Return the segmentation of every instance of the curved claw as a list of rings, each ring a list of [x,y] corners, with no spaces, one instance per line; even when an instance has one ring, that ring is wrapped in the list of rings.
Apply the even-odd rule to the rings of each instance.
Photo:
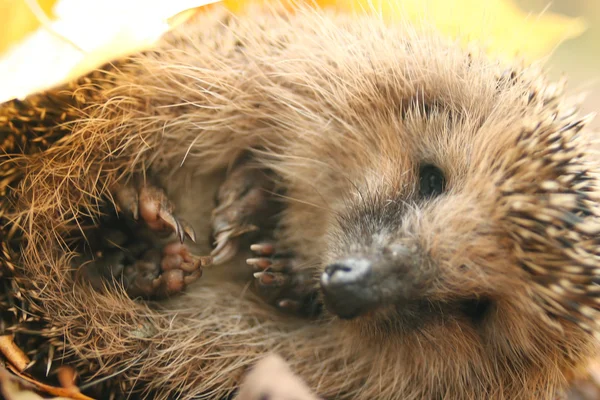
[[[185,233],[181,224],[179,220],[175,218],[176,226],[176,230],[175,232],[180,242],[180,243],[184,243],[185,237]]]
[[[139,218],[139,198],[137,190],[131,186],[119,186],[115,192],[115,197],[116,203],[120,209],[124,211],[128,211],[132,215],[133,219],[137,221]]]
[[[263,270],[271,266],[272,265],[272,261],[268,258],[264,257],[259,257],[257,258],[250,258],[246,260],[247,264],[252,266]]]
[[[277,287],[284,286],[289,281],[289,277],[285,274],[280,273],[276,272],[262,271],[264,272],[258,272],[253,274],[260,284],[266,286]]]
[[[275,246],[271,243],[255,243],[257,244],[252,244],[250,247],[251,251],[252,251],[260,255],[265,256],[273,255],[275,252]]]
[[[181,225],[183,231],[187,237],[195,243],[196,243],[196,234],[193,228],[187,221],[180,219],[179,218],[180,227]]]
[[[184,242],[186,236],[195,243],[196,241],[196,234],[192,226],[186,221],[176,218],[173,213],[174,208],[167,197],[164,191],[152,185],[144,185],[138,189],[136,185],[126,185],[124,186],[118,186],[115,191],[115,198],[117,206],[120,210],[125,211],[132,214],[134,220],[143,219],[151,230],[169,230],[175,233],[178,238],[180,243]]]
[[[167,210],[162,208],[159,212],[159,217],[176,235],[180,243],[184,243],[186,236],[196,244],[196,236],[195,232],[193,228],[187,221],[178,219],[174,216]]]
[[[158,214],[158,218],[167,226],[173,231],[175,232],[181,243],[183,243],[184,239],[184,234],[183,229],[180,224],[178,220],[168,211],[164,208],[160,207]]]
[[[282,299],[277,302],[277,306],[280,308],[287,310],[287,311],[296,312],[301,308],[301,303],[298,301],[290,299]]]
[[[256,253],[258,257],[248,258],[246,261],[248,265],[252,266],[255,271],[268,270],[271,272],[284,272],[292,268],[293,255],[283,252],[283,253],[276,251],[276,247],[273,243],[268,242],[264,242],[250,245],[250,250]]]
[[[212,251],[211,254],[216,254],[222,251],[222,250],[227,244],[231,236],[231,231],[221,231],[215,235],[215,247]]]
[[[221,264],[228,261],[234,257],[238,250],[238,242],[234,239],[230,239],[230,231],[222,232],[216,236],[216,247],[212,250],[211,255],[213,259],[213,264]]]

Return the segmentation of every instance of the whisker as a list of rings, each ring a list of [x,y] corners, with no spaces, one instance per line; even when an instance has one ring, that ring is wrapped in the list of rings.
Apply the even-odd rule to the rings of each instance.
[[[266,191],[270,194],[274,196],[278,197],[298,203],[308,205],[317,208],[330,211],[331,209],[328,207],[324,207],[308,201],[301,200],[296,198],[271,191]]]

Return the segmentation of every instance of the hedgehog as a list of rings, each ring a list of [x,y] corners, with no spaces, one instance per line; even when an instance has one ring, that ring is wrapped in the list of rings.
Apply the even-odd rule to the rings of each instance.
[[[3,133],[26,132],[44,142],[34,151],[16,151],[3,155],[4,178],[5,259],[12,295],[41,326],[39,335],[52,341],[54,363],[69,362],[87,374],[82,388],[91,390],[111,381],[120,395],[158,398],[227,398],[234,395],[243,375],[267,353],[277,353],[322,398],[357,399],[555,399],[598,351],[600,220],[596,134],[585,126],[592,117],[579,115],[578,97],[564,94],[565,82],[548,82],[542,66],[503,62],[406,23],[389,23],[374,15],[353,17],[301,7],[291,12],[256,10],[240,17],[217,6],[193,22],[176,29],[153,48],[115,62],[69,85],[1,106]]]

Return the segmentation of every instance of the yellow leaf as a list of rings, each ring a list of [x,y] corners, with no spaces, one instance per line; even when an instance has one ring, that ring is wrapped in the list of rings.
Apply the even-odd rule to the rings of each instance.
[[[186,10],[200,7],[219,0],[86,0],[57,0],[51,10],[54,17],[45,21],[40,21],[39,15],[33,15],[38,23],[37,30],[30,16],[23,8],[23,4],[36,4],[34,0],[13,0],[14,10],[9,12],[19,16],[28,28],[15,33],[11,40],[21,38],[16,44],[7,42],[8,49],[0,60],[0,102],[16,98],[22,98],[28,95],[76,78],[107,62],[150,46],[172,27],[171,23],[182,23],[182,18],[170,19]]]
[[[474,41],[484,45],[489,52],[495,56],[507,59],[518,57],[531,61],[545,57],[563,41],[581,35],[587,27],[581,18],[572,18],[549,12],[539,15],[529,15],[522,10],[511,0],[398,0],[386,1],[358,0],[338,0],[338,7],[355,12],[374,11],[391,20],[409,20],[427,27],[432,27],[449,36],[460,40],[465,44]]]
[[[220,1],[214,0],[0,0],[0,103],[15,97],[19,98],[78,77],[107,62],[150,46],[175,24],[185,21],[192,13],[184,11]],[[586,29],[582,20],[549,13],[538,16],[528,15],[509,0],[223,0],[224,5],[241,14],[247,5],[256,4],[283,5],[292,11],[294,3],[303,2],[350,13],[376,12],[387,20],[407,20],[422,28],[432,27],[465,44],[476,41],[484,45],[492,55],[505,58],[519,56],[527,60],[534,60],[546,56],[562,41],[579,35]]]
[[[522,10],[511,0],[318,0],[314,2],[310,0],[224,0],[224,4],[233,11],[240,12],[250,4],[282,4],[288,8],[295,3],[315,4],[323,8],[332,8],[342,12],[361,13],[377,13],[387,20],[396,21],[403,20],[424,28],[434,28],[443,34],[459,40],[464,44],[475,41],[484,46],[494,56],[507,59],[518,57],[530,61],[545,57],[563,41],[580,35],[587,28],[582,19],[568,17],[553,13],[547,13],[540,15],[529,15]]]
[[[40,27],[40,22],[28,4],[26,0],[22,1],[8,0],[0,0],[0,54],[9,49],[12,45],[17,44],[28,34],[34,31]],[[53,18],[52,9],[57,0],[38,0],[39,9],[46,15]]]

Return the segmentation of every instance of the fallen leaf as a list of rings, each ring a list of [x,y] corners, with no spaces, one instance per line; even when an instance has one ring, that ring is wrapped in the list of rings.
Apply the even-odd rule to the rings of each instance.
[[[104,63],[149,47],[173,26],[183,22],[193,14],[192,10],[220,0],[103,0],[88,1],[72,0],[0,0],[0,24],[3,35],[0,40],[0,102],[29,95],[81,76]],[[417,26],[434,28],[446,35],[460,40],[465,44],[476,41],[484,45],[492,55],[503,58],[521,57],[527,60],[535,60],[546,56],[564,40],[578,36],[586,29],[582,20],[548,12],[538,16],[526,14],[510,0],[316,0],[317,6],[352,13],[376,13],[388,20],[408,20]],[[291,11],[300,0],[223,0],[224,5],[235,12],[241,13],[250,5],[283,5]],[[305,4],[313,4],[313,0],[306,0]]]
[[[49,394],[59,396],[63,398],[74,400],[95,400],[91,398],[79,392],[79,391],[76,387],[74,391],[72,387],[65,388],[48,385],[38,381],[27,375],[19,371],[15,368],[10,365],[9,364],[8,369],[14,373],[15,375],[38,388],[39,390]]]
[[[94,400],[89,397],[82,394],[74,383],[75,377],[75,371],[71,368],[67,366],[63,366],[59,371],[59,379],[64,387],[54,387],[37,381],[24,373],[30,361],[18,346],[14,343],[12,335],[2,335],[0,338],[0,351],[8,362],[7,367],[12,372],[21,379],[50,394],[61,396],[65,398],[77,400]],[[8,394],[4,393],[5,397],[16,400],[32,399],[41,397],[30,397],[38,395],[32,392],[13,391]],[[7,377],[8,372],[3,368],[0,371],[0,383],[3,390],[9,390],[3,385],[13,383],[9,376]]]
[[[563,41],[580,35],[587,29],[583,18],[572,18],[559,14],[547,12],[540,15],[531,15],[523,11],[511,0],[408,0],[386,1],[362,0],[338,0],[339,5],[349,11],[356,12],[376,12],[391,20],[421,21],[423,25],[431,26],[447,36],[461,40],[465,44],[475,41],[483,44],[492,55],[507,59],[519,57],[529,61],[540,59],[548,55]]]
[[[572,18],[559,14],[546,12],[539,15],[530,15],[518,7],[513,0],[318,0],[314,3],[310,0],[301,1],[295,0],[253,0],[247,1],[223,0],[223,4],[235,12],[243,12],[247,6],[257,4],[279,4],[291,11],[296,3],[315,4],[320,7],[358,14],[374,13],[389,21],[407,21],[416,26],[436,29],[443,34],[460,40],[464,44],[476,41],[485,46],[491,55],[506,59],[517,57],[530,61],[545,57],[563,41],[580,35],[587,29],[583,18]]]
[[[12,365],[20,372],[26,369],[30,361],[20,348],[14,343],[12,335],[2,335],[0,338],[0,351],[4,356],[8,362]]]
[[[29,95],[81,76],[107,62],[149,47],[174,26],[187,20],[194,13],[189,11],[220,0],[103,0],[86,1],[74,0],[0,0],[0,24],[3,28],[0,43],[0,102]],[[418,26],[433,27],[442,33],[466,43],[477,41],[483,44],[493,56],[506,58],[519,56],[527,60],[534,60],[546,56],[564,40],[580,35],[586,27],[582,20],[551,13],[535,16],[526,14],[510,0],[316,0],[317,6],[352,13],[376,13],[389,20],[407,20]],[[241,14],[249,5],[284,5],[291,11],[300,0],[223,0],[225,6]],[[313,0],[305,0],[305,4],[313,4]]]
[[[41,23],[32,10],[29,4],[31,0],[16,1],[14,0],[0,0],[0,19],[2,23],[0,25],[0,55],[8,50],[11,46],[19,44],[27,35],[40,27]],[[37,3],[39,9],[50,18],[54,18],[52,9],[57,0],[38,0]]]
[[[0,368],[0,394],[7,400],[43,400],[44,398],[23,385],[19,384],[18,379],[8,373],[4,368]],[[50,400],[72,400],[72,398],[64,397],[55,397]]]
[[[23,8],[23,4],[33,4],[32,9],[38,4],[35,0],[13,0],[14,8],[8,14],[13,13],[24,21],[26,29],[15,28],[15,33],[10,39],[18,42],[3,41],[4,48],[8,48],[0,60],[0,102],[29,95],[81,76],[107,62],[149,47],[153,44],[176,23],[183,23],[183,18],[171,19],[185,11],[213,3],[219,0],[171,0],[167,1],[155,0],[99,0],[91,1],[69,0],[59,0],[51,4],[52,18],[45,15],[43,17],[32,13],[38,22],[38,28],[27,34],[35,25]],[[10,7],[5,4],[6,0],[1,0],[4,7]],[[3,14],[0,21],[4,20]]]

